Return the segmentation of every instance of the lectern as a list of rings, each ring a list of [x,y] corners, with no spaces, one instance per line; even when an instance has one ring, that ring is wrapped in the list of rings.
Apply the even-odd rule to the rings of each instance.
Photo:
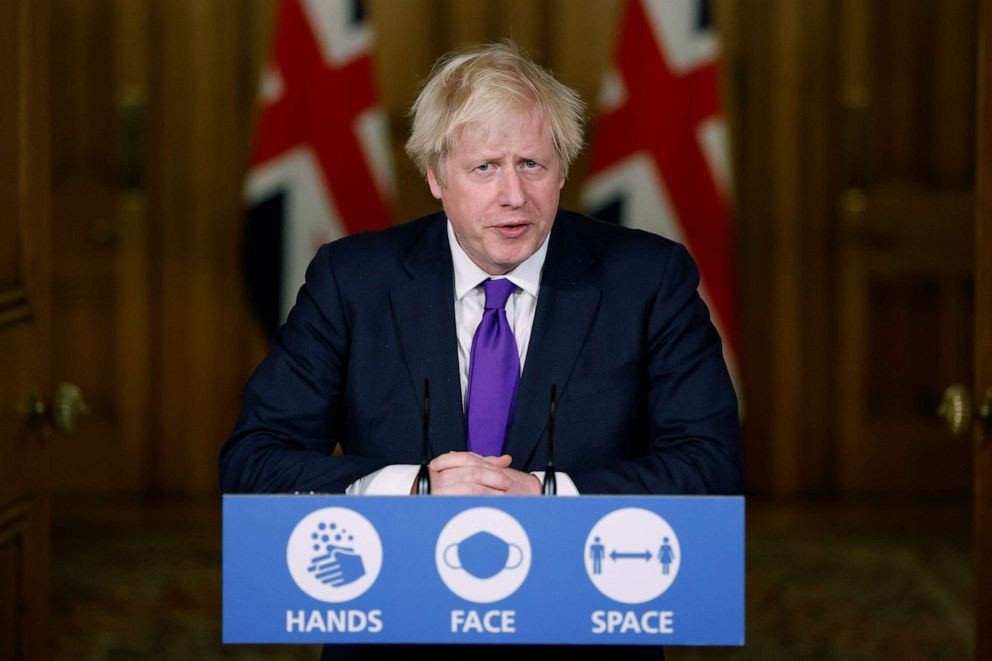
[[[225,496],[223,506],[223,639],[225,643],[331,643],[744,645],[744,499],[740,497],[506,497],[502,498],[285,495],[281,496]]]

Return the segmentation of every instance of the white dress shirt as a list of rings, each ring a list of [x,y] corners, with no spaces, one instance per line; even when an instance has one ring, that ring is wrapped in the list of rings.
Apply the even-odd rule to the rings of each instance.
[[[470,259],[459,244],[450,221],[446,224],[448,240],[453,262],[454,308],[462,401],[464,410],[468,385],[469,363],[473,338],[484,312],[485,295],[482,284],[491,277]],[[534,254],[503,277],[509,280],[517,287],[508,299],[505,307],[507,319],[516,341],[521,370],[523,369],[538,301],[541,273],[547,252],[549,235]],[[418,465],[390,465],[360,479],[348,486],[346,493],[352,495],[408,495],[419,469]],[[558,495],[578,495],[577,489],[566,473],[556,472]],[[543,481],[543,470],[531,473]]]

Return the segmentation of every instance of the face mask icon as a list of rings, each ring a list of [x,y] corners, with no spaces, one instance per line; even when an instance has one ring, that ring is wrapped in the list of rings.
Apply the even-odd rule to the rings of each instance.
[[[458,543],[448,545],[443,554],[445,564],[452,569],[462,569],[478,579],[488,579],[504,569],[514,569],[519,566],[523,560],[523,552],[518,545],[506,541],[490,533],[482,531],[468,537]]]

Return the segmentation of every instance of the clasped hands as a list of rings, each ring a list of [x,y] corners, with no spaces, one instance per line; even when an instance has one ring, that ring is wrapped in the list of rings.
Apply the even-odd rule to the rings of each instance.
[[[434,458],[429,465],[432,495],[539,495],[543,492],[540,480],[533,475],[510,468],[511,456],[507,455],[484,457],[472,452],[462,452],[452,451]],[[411,494],[416,494],[416,481],[411,489]]]

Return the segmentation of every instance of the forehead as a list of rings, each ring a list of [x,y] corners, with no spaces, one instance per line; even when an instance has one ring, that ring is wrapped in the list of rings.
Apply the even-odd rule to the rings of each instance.
[[[494,151],[498,153],[522,153],[526,152],[543,153],[555,150],[550,127],[544,115],[537,106],[527,108],[506,110],[484,120],[477,121],[464,125],[457,130],[451,155],[466,154],[482,151]]]

